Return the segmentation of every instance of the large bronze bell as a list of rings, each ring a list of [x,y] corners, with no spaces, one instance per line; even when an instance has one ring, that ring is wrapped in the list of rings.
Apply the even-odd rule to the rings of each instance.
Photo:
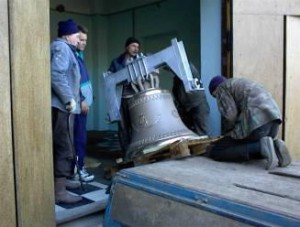
[[[129,102],[129,110],[132,127],[132,140],[126,153],[127,158],[134,158],[142,154],[145,149],[152,149],[159,148],[180,139],[189,139],[198,138],[200,137],[187,128],[183,123],[174,104],[172,96],[169,91],[160,89],[149,89],[134,95]]]

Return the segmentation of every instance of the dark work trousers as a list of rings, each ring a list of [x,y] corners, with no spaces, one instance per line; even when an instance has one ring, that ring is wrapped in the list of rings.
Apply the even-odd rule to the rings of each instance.
[[[190,116],[192,120],[191,129],[196,133],[201,136],[210,134],[209,133],[208,130],[209,115],[210,111],[209,106],[206,100],[207,99],[205,99],[201,97],[201,102],[196,106],[192,108],[188,111],[188,116]]]
[[[120,145],[124,156],[126,155],[126,152],[130,144],[132,135],[131,134],[132,132],[131,127],[131,123],[129,110],[128,103],[130,99],[131,98],[122,98],[121,101],[121,115],[122,119],[121,120],[118,124],[118,133]]]
[[[52,119],[53,141],[53,151],[54,171],[54,175],[56,178],[61,177],[68,177],[71,175],[72,167],[72,163],[74,159],[73,133],[74,115],[69,113],[63,112],[56,108],[52,108]]]
[[[173,88],[173,93],[175,100],[175,104],[181,119],[186,126],[200,136],[209,135],[208,125],[208,121],[210,110],[206,97],[204,90],[200,90],[189,92],[187,93],[184,89],[182,82],[180,82],[178,86]]]
[[[276,137],[279,129],[280,122],[276,121],[272,121],[258,128],[252,132],[249,136],[244,139],[237,140],[227,136],[224,137],[212,144],[211,150],[208,152],[208,156],[215,160],[220,161],[230,161],[234,162],[247,161],[251,159],[257,159],[262,158],[260,150],[260,138],[267,136],[274,138]]]
[[[86,154],[87,136],[86,124],[87,122],[87,115],[85,114],[77,114],[75,115],[74,126],[74,142],[76,154],[78,161],[78,167],[81,171],[84,165],[84,159]]]

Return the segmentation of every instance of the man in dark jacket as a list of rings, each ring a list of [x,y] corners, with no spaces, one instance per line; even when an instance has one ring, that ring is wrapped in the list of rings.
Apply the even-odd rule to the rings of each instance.
[[[185,125],[200,136],[208,136],[208,120],[210,109],[206,97],[204,89],[195,90],[188,92],[185,91],[183,83],[177,76],[174,76],[172,92],[174,97],[175,104],[182,120]],[[198,71],[194,65],[190,61],[189,65],[194,79],[199,87],[202,88],[201,80],[200,75]]]
[[[209,152],[209,156],[214,159],[220,161],[245,161],[258,158],[264,158],[267,162],[266,169],[272,169],[278,165],[282,167],[289,165],[291,161],[289,153],[284,141],[276,138],[279,127],[282,121],[281,112],[271,94],[264,89],[261,85],[248,79],[238,78],[227,79],[222,76],[216,76],[211,81],[209,85],[209,89],[212,96],[216,98],[219,110],[223,119],[222,138],[213,144]]]
[[[125,155],[125,153],[130,143],[131,139],[131,128],[129,112],[128,107],[128,102],[135,92],[130,83],[123,85],[122,97],[121,102],[121,115],[122,119],[118,124],[118,131],[120,143],[122,149]],[[137,39],[133,37],[129,37],[125,43],[125,51],[120,56],[116,58],[112,61],[108,70],[113,73],[118,71],[122,69],[130,62],[135,59],[139,51],[140,47],[140,43]]]

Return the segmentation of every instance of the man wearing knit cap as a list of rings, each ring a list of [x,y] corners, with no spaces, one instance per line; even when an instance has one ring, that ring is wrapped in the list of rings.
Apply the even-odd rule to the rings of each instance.
[[[119,131],[118,129],[120,144],[122,148],[124,155],[129,145],[131,140],[131,128],[129,112],[128,107],[128,100],[132,97],[135,92],[130,83],[123,85],[123,89],[121,103],[121,114],[122,118],[118,125]],[[113,73],[118,71],[122,69],[130,62],[135,59],[139,51],[140,47],[140,43],[137,39],[133,37],[129,37],[125,43],[125,50],[120,56],[116,58],[112,61],[108,70]]]
[[[222,138],[214,143],[208,150],[208,156],[218,161],[247,161],[251,159],[266,159],[266,169],[272,169],[276,166],[285,167],[291,163],[291,158],[284,141],[276,138],[279,127],[282,121],[280,110],[277,105],[271,94],[262,87],[262,85],[248,79],[238,78],[227,79],[222,76],[216,76],[210,81],[209,88],[211,95],[216,98],[219,110],[222,117]]]
[[[79,41],[79,32],[77,24],[72,19],[64,21],[60,21],[58,24],[58,37],[51,43],[51,90],[52,118],[53,140],[53,154],[54,166],[55,188],[55,203],[75,203],[80,201],[83,197],[70,195],[66,190],[66,177],[71,176],[72,166],[72,160],[74,159],[73,142],[73,134],[74,114],[80,114],[80,95],[79,91],[80,87],[80,71],[75,52]]]

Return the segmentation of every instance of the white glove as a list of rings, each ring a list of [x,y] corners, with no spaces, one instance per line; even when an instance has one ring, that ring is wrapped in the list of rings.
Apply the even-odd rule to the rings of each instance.
[[[73,112],[76,108],[76,103],[74,99],[71,99],[67,104],[66,102],[65,107],[68,112]]]

